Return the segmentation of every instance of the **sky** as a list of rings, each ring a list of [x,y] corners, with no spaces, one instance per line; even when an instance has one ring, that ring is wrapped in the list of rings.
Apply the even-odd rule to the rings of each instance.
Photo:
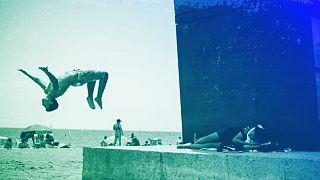
[[[92,129],[107,130],[111,129],[117,118],[121,118],[123,130],[161,131],[181,131],[181,122],[178,65],[173,0],[167,0],[60,0],[35,0],[31,1],[17,0],[0,0],[0,99],[0,127],[17,127],[22,128],[32,124],[42,124],[57,129]],[[25,76],[17,71],[17,68],[21,68],[49,83],[49,79],[37,68],[41,66],[48,66],[50,71],[56,75],[75,69],[94,69],[107,71],[109,75],[108,83],[103,97],[103,109],[90,109],[86,101],[86,85],[79,87],[70,87],[64,95],[58,98],[59,108],[52,112],[46,112],[40,101],[45,95],[42,89]]]

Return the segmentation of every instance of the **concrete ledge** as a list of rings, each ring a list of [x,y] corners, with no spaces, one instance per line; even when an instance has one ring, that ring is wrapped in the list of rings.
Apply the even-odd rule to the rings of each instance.
[[[271,180],[280,179],[319,179],[320,175],[320,152],[296,152],[282,153],[278,152],[264,153],[238,153],[234,152],[222,153],[208,150],[204,151],[199,150],[179,149],[174,146],[142,146],[138,147],[103,147],[91,148],[87,147],[83,149],[83,179],[273,179]]]

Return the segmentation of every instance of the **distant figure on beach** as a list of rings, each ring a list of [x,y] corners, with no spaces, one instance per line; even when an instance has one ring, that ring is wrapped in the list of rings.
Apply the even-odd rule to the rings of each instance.
[[[21,143],[23,141],[28,142],[29,138],[31,138],[34,145],[34,134],[36,133],[32,132],[24,132],[20,134]]]
[[[131,142],[129,142],[128,141],[127,146],[140,146],[140,142],[136,136],[135,137],[134,133],[131,133],[130,139],[131,137]]]
[[[45,137],[47,144],[52,145],[54,141],[54,137],[48,133],[48,135],[47,133]]]
[[[40,134],[39,137],[40,148],[41,147],[45,147],[45,143],[46,145],[44,134]]]
[[[100,143],[101,146],[108,146],[107,138],[109,137],[105,136],[104,137],[104,138]]]
[[[149,141],[145,141],[145,144],[141,145],[144,146],[150,146],[150,145]]]
[[[152,146],[157,145],[162,145],[162,139],[160,138],[151,138],[153,139],[149,138],[147,139],[150,141],[150,145]]]
[[[28,145],[27,140],[23,139],[22,138],[22,142],[18,144],[18,148],[30,148],[29,143]]]
[[[190,143],[182,144],[177,146],[177,148],[188,148],[192,149],[213,148],[217,148],[218,151],[223,151],[221,150],[225,147],[233,146],[237,149],[240,150],[244,149],[245,150],[249,150],[258,148],[262,146],[268,145],[271,143],[265,141],[265,132],[264,128],[260,125],[256,125],[258,126],[250,127],[250,126],[243,128],[237,128],[239,127],[231,128],[224,128],[217,131],[206,136],[199,138],[194,144]]]
[[[182,137],[179,136],[176,144],[179,145],[179,144],[183,144],[183,142]]]
[[[104,71],[88,70],[82,70],[78,69],[71,71],[69,71],[60,76],[56,77],[50,71],[49,73],[48,67],[39,67],[39,69],[43,71],[48,77],[50,81],[48,85],[38,78],[31,75],[22,69],[17,69],[24,74],[41,87],[46,95],[42,100],[42,104],[45,108],[47,112],[53,111],[58,108],[58,103],[56,99],[57,98],[63,95],[70,86],[75,86],[73,87],[81,86],[87,82],[87,87],[88,95],[86,99],[91,109],[95,109],[94,101],[98,104],[102,110],[102,97],[108,78],[108,73]],[[97,80],[99,80],[98,93],[93,102],[93,93],[95,85]]]
[[[123,134],[123,132],[122,127],[120,123],[123,122],[119,119],[117,119],[116,122],[113,127],[114,133],[115,136],[113,145],[116,146],[117,141],[119,141],[119,146],[121,146],[121,137]]]
[[[8,149],[12,149],[14,143],[13,142],[11,138],[8,138],[5,144],[4,143],[4,148]]]
[[[40,141],[40,136],[42,135],[39,135],[35,133],[34,132],[33,139],[33,146],[34,148],[38,148],[42,147]]]
[[[59,144],[59,142],[55,141],[53,135],[48,133],[47,135],[46,133],[45,139],[46,143],[52,146],[58,146]]]

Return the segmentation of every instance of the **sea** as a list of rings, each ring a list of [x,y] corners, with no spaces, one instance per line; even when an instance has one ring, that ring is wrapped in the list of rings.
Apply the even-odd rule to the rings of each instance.
[[[103,140],[104,136],[109,136],[107,137],[113,136],[114,132],[113,130],[96,130],[74,129],[52,129],[55,140],[63,144],[70,144],[74,147],[93,147],[100,146],[100,142]],[[169,145],[176,144],[179,136],[182,137],[182,132],[177,132],[155,131],[124,131],[124,135],[129,141],[130,137],[130,133],[134,133],[139,140],[142,146],[148,139],[160,138],[163,145]],[[14,140],[20,140],[20,135],[24,128],[0,128],[0,136],[11,138]],[[29,139],[29,143],[31,146],[31,139]]]

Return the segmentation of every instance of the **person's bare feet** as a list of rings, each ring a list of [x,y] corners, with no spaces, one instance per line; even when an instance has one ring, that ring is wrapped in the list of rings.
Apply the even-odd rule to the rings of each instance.
[[[95,107],[93,99],[94,98],[88,97],[86,99],[88,103],[88,105],[89,105],[91,109],[95,109]]]
[[[98,97],[94,98],[94,99],[99,106],[101,110],[102,108],[102,99]]]

